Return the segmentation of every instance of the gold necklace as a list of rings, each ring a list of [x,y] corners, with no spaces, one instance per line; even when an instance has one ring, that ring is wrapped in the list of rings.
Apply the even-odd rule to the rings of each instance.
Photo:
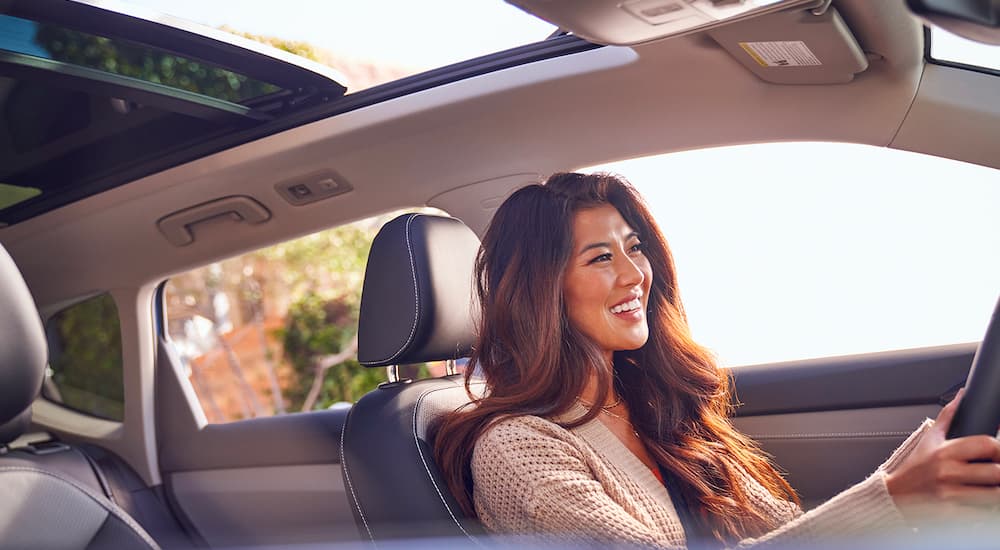
[[[602,412],[626,423],[631,429],[633,434],[637,437],[639,437],[638,431],[636,429],[634,425],[630,420],[623,417],[608,410],[602,408]]]
[[[630,427],[633,434],[638,438],[639,434],[634,425],[630,420],[612,412],[609,409],[613,408],[621,404],[622,398],[620,397],[611,405],[599,408],[601,412],[626,423]],[[588,408],[592,407],[593,405],[582,400],[583,399],[576,398],[577,401]]]
[[[623,398],[619,395],[616,400],[612,403],[601,407],[602,410],[607,411],[616,407],[622,404]],[[578,397],[575,399],[587,408],[592,408],[593,404],[583,400]]]

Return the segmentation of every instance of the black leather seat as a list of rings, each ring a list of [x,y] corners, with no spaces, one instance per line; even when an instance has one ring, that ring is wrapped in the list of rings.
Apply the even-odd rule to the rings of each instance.
[[[469,401],[460,375],[416,381],[402,380],[385,384],[363,397],[351,410],[341,435],[342,470],[361,537],[377,541],[401,537],[477,537],[483,533],[477,521],[463,516],[434,463],[429,431],[438,417]],[[359,322],[359,361],[368,368],[455,359],[467,356],[474,341],[472,298],[473,267],[480,240],[459,219],[408,213],[386,224],[375,238],[367,265]]]
[[[29,446],[12,450],[8,446],[30,426],[31,406],[40,390],[47,361],[47,346],[40,318],[26,284],[6,251],[0,246],[0,549],[34,549],[158,548],[157,544],[131,516],[105,496],[108,486],[107,477],[101,475],[93,455],[60,443]]]

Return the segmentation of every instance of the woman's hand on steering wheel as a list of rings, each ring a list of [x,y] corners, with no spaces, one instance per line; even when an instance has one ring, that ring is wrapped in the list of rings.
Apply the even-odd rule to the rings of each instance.
[[[905,519],[912,524],[921,523],[930,517],[941,519],[954,514],[967,514],[974,511],[995,510],[1000,504],[1000,441],[988,435],[976,435],[947,440],[946,435],[964,390],[941,410],[933,425],[895,470],[886,477],[887,488]]]

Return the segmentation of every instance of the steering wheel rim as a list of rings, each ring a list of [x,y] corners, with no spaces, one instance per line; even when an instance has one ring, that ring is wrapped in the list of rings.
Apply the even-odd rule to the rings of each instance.
[[[965,385],[966,391],[952,421],[947,435],[948,439],[972,435],[987,435],[996,436],[1000,419],[1000,297],[998,299],[984,337],[975,354]]]

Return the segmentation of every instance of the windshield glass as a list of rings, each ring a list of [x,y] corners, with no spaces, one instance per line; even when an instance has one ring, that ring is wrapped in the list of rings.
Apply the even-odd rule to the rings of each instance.
[[[330,2],[326,0],[287,0],[279,3],[259,0],[215,0],[208,2],[197,0],[127,0],[125,4],[169,15],[257,40],[333,67],[346,76],[349,93],[425,71],[511,48],[541,41],[554,32],[555,27],[501,1],[440,0],[433,2],[415,2],[395,0],[380,2]]]
[[[935,60],[958,63],[975,67],[1000,71],[1000,46],[981,43],[964,38],[935,27],[931,29],[930,56]]]
[[[1000,220],[991,211],[1000,201],[1000,170],[889,148],[837,143],[762,143],[651,156],[582,169],[610,171],[626,175],[643,194],[667,237],[676,260],[682,296],[694,339],[716,352],[722,365],[735,366],[972,342],[981,339],[1000,290],[1000,256],[982,253],[1000,249]]]

